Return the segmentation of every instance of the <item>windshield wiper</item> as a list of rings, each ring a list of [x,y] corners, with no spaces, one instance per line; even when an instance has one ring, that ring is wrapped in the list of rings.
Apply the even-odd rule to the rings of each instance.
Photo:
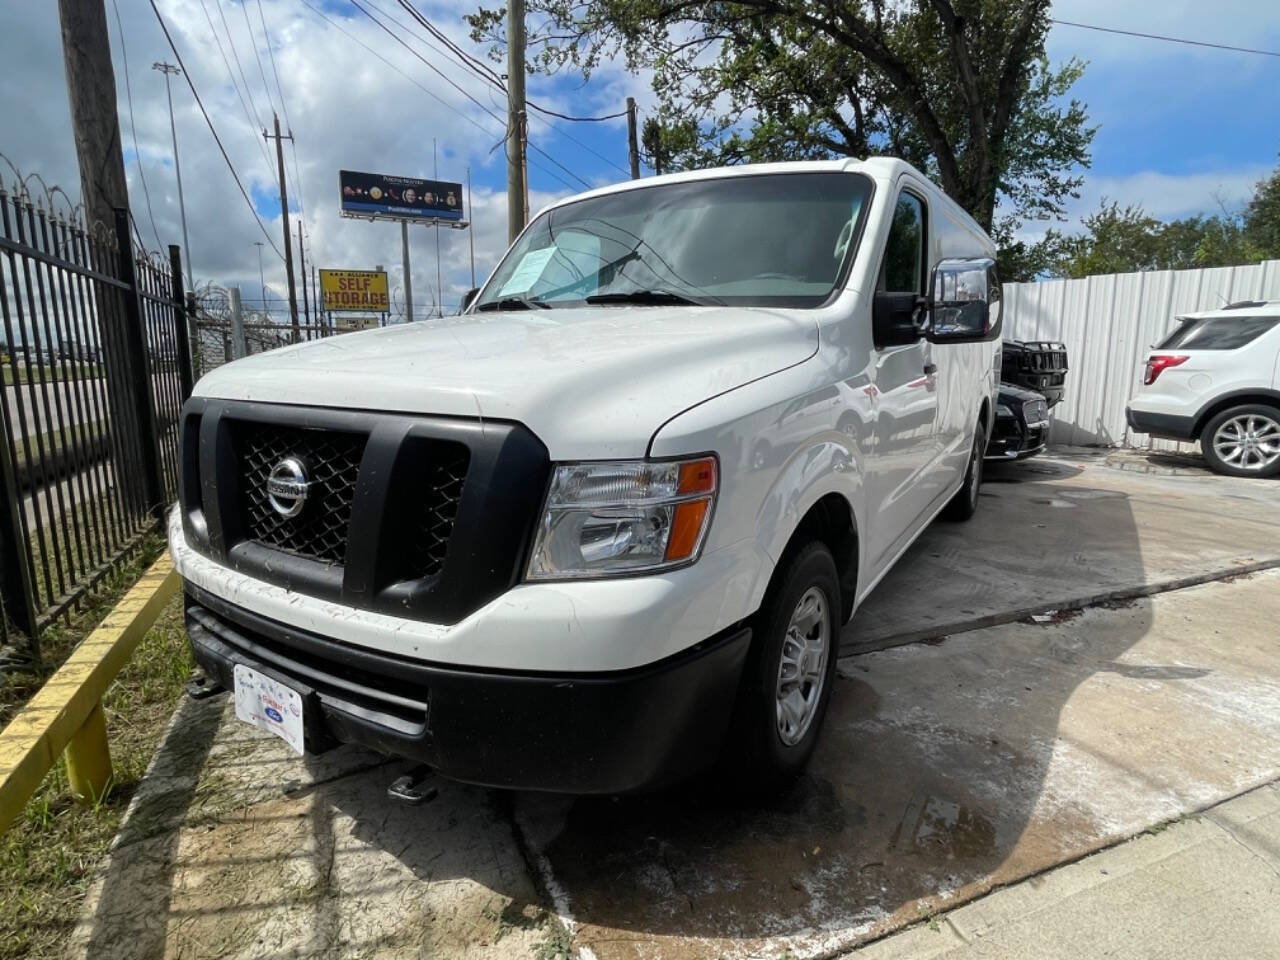
[[[583,298],[586,303],[594,305],[611,303],[705,305],[702,301],[677,293],[661,289],[637,290],[594,294]]]
[[[550,309],[551,305],[540,300],[514,296],[510,296],[480,304],[474,309],[478,312],[485,311],[494,311],[510,309],[522,309],[526,310],[537,309]]]

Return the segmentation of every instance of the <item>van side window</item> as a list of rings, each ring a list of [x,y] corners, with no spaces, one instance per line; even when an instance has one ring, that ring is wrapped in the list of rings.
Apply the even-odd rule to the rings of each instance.
[[[877,288],[882,292],[925,294],[925,276],[926,224],[923,200],[904,190],[897,200]]]

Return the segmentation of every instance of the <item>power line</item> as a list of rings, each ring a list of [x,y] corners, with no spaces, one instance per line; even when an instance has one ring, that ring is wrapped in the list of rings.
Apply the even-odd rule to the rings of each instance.
[[[629,170],[542,116],[533,116],[542,124],[589,153],[623,173],[629,175]],[[448,47],[467,61],[478,63],[475,58],[463,51],[449,40],[406,0],[398,0],[401,6],[413,16],[417,22]],[[484,66],[482,73],[480,69],[471,68],[479,77],[506,96],[506,87],[499,76]],[[604,117],[575,118],[556,113],[526,99],[526,105],[537,111],[569,120],[605,120],[626,115],[625,111]],[[426,39],[413,33],[409,34],[429,49],[448,58],[448,54],[435,47]],[[370,0],[366,0],[373,8],[393,22],[398,22]],[[463,61],[462,66],[469,67],[469,63]]]
[[[225,13],[222,0],[213,0],[218,10],[225,34],[245,92],[245,96],[251,105],[254,118],[254,130],[256,139],[257,130],[264,127],[264,123],[257,113],[256,104],[253,99],[250,85],[244,72]],[[270,162],[263,145],[263,154],[269,168]]]
[[[257,131],[262,125],[256,114],[256,110],[250,111],[250,100],[246,100],[247,82],[243,91],[230,64],[221,40],[207,8],[206,0],[199,0],[212,36],[221,56],[238,98],[250,127],[254,132],[254,139],[257,143],[265,164],[270,170],[270,161],[263,142],[258,140]],[[239,67],[239,61],[233,44],[232,53]],[[228,30],[228,41],[230,44],[230,35]],[[243,73],[241,69],[241,79],[243,80]],[[220,0],[213,0],[216,4]],[[223,21],[225,27],[225,15]]]
[[[265,41],[269,54],[280,100],[281,106],[289,133],[293,133],[286,102],[275,59],[274,53],[264,15],[261,0],[257,2]],[[296,152],[296,140],[290,139],[290,148],[297,189],[297,194],[300,214],[305,216],[305,206]]]
[[[463,64],[487,82],[502,86],[502,77],[487,64],[465,51],[434,25],[407,0],[398,0],[400,6],[407,12],[434,37],[442,43],[449,50],[462,60]]]
[[[480,60],[462,50],[441,31],[433,26],[422,13],[415,8],[408,0],[398,0],[399,4],[435,37],[451,51],[463,59],[462,65],[469,68],[487,82],[493,83],[505,92],[505,87],[500,76]],[[601,122],[626,116],[626,111],[600,116],[574,116],[561,113],[545,108],[530,100],[526,100],[526,105],[539,112],[571,122]]]
[[[1276,52],[1250,48],[1186,39],[1106,27],[1050,18],[1051,23],[1108,33],[1196,46],[1208,48],[1280,58],[1280,52]]]
[[[119,35],[124,73],[132,139],[135,151],[135,162],[143,189],[149,221],[159,250],[163,248],[154,219],[148,188],[137,142],[128,66],[126,44],[120,14],[116,0],[112,0]],[[134,227],[136,232],[137,226],[135,222]]]
[[[625,110],[606,115],[596,116],[574,116],[561,113],[545,108],[532,101],[527,101],[527,105],[538,112],[567,121],[576,122],[601,122],[623,117],[628,114]]]
[[[505,122],[471,94],[410,46],[397,34],[379,20],[357,0],[351,0],[351,3],[359,9],[390,36],[461,94],[504,126]],[[581,183],[584,187],[591,188],[592,184],[534,144],[529,142],[529,147]]]
[[[154,0],[149,0],[150,4],[169,45],[198,106],[231,174],[255,221],[272,249],[283,262],[284,258],[267,231],[242,183],[200,98],[191,75],[182,59],[170,34],[166,24]]]
[[[246,0],[241,0],[240,4],[256,62],[259,68],[260,74],[271,110],[275,112],[276,108],[259,54],[255,35],[252,28],[248,13],[248,5]]]
[[[473,117],[461,110],[421,83],[376,50],[361,40],[307,0],[300,1],[333,27],[423,92],[488,136],[493,134]],[[529,161],[532,166],[571,189],[575,186],[553,171],[541,166],[533,161]],[[492,111],[485,110],[487,114],[501,122]]]

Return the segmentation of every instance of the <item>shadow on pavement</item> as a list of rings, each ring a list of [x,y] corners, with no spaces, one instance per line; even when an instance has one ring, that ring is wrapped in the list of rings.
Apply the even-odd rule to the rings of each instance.
[[[844,660],[822,741],[806,777],[772,803],[737,802],[713,791],[681,789],[650,797],[569,800],[524,796],[517,803],[519,824],[561,888],[580,929],[579,938],[602,957],[639,955],[640,941],[698,938],[699,945],[665,943],[661,955],[717,955],[719,951],[751,953],[761,941],[782,941],[799,954],[849,943],[1057,862],[1095,828],[1069,801],[1046,804],[1042,793],[1063,707],[1080,684],[1101,671],[1137,671],[1167,679],[1202,675],[1174,665],[1126,666],[1118,661],[1147,630],[1150,620],[1146,601],[1132,605],[1122,629],[1065,644],[1034,623],[1010,631],[999,643],[961,658],[943,656],[947,646],[901,648]],[[1141,580],[1143,561],[1133,523],[1121,500],[1109,517],[1116,563]],[[912,601],[914,607],[936,605],[940,585],[921,583]]]

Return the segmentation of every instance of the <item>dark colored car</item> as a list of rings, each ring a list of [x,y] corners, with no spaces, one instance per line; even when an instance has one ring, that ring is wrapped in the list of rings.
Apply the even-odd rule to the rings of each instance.
[[[1065,392],[1065,380],[1068,364],[1065,344],[1058,342],[1038,342],[1004,341],[1002,352],[1002,366],[996,419],[986,456],[987,460],[1016,460],[1036,455],[1046,447],[1050,424],[1048,411],[1063,399]]]
[[[986,453],[986,460],[1017,460],[1036,455],[1045,448],[1049,431],[1048,402],[1042,394],[1008,383],[1000,383],[995,422]]]

